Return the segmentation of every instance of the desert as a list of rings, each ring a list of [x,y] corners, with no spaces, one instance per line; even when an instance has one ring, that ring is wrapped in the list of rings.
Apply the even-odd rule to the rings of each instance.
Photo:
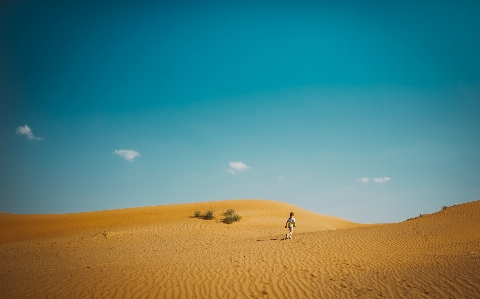
[[[362,224],[335,217],[314,213],[290,204],[271,200],[243,199],[167,205],[81,213],[40,215],[0,213],[0,298],[480,298],[480,200],[443,208],[435,213],[424,215],[398,223],[376,224]],[[297,221],[292,240],[285,240],[285,221],[293,210]],[[240,221],[225,224],[223,212],[233,208],[241,217]],[[214,211],[214,217],[211,221],[194,216],[194,211]]]

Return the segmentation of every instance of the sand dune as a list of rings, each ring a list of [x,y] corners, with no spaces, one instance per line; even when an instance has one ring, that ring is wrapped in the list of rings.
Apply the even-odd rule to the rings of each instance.
[[[480,201],[450,207],[442,211],[395,224],[363,225],[340,218],[316,214],[285,203],[266,200],[229,200],[199,203],[170,205],[61,215],[19,215],[0,213],[0,298],[480,298]],[[298,222],[293,240],[282,240],[287,230],[283,226],[290,211],[294,211]],[[231,207],[243,217],[240,222],[225,225],[222,213]],[[192,217],[195,210],[203,211],[214,210],[215,220],[205,220]]]

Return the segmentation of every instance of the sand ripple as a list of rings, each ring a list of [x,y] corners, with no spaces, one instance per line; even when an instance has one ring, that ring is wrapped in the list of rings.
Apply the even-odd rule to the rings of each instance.
[[[163,206],[63,215],[22,215],[0,214],[0,298],[294,298],[480,298],[480,201],[454,206],[440,212],[395,224],[373,225],[361,225],[339,218],[316,214],[285,203],[262,200],[237,200]],[[283,226],[288,213],[294,210],[299,224],[292,240],[282,240],[285,233]],[[223,211],[232,207],[244,218],[239,222],[228,225],[221,222]],[[209,221],[192,217],[195,210],[205,211],[209,209],[215,211],[216,219]]]

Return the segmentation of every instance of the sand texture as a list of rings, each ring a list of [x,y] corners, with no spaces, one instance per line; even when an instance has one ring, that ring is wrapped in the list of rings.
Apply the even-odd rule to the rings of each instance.
[[[364,225],[333,217],[313,213],[289,204],[267,200],[228,200],[199,203],[170,205],[61,215],[20,215],[0,213],[0,298],[480,298],[480,201],[453,206],[439,212],[394,224]],[[283,240],[286,232],[284,225],[290,211],[294,211],[297,221],[292,240]],[[230,207],[243,217],[240,221],[228,225],[222,222],[224,212]],[[213,209],[215,217],[212,221],[192,217],[196,210],[203,212]]]

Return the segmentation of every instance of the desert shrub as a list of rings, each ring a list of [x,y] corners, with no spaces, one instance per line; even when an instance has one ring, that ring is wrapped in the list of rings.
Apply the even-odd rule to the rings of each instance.
[[[232,209],[228,209],[225,213],[224,215],[226,216],[230,216],[234,215],[235,211]]]
[[[209,220],[213,219],[214,218],[213,213],[214,212],[210,210],[206,212],[204,216],[204,219]]]
[[[195,219],[196,218],[200,218],[201,214],[200,211],[195,211],[194,214]]]
[[[442,206],[441,210],[443,211],[444,210],[448,208],[447,206]]]
[[[226,216],[224,220],[225,223],[230,224],[237,221],[240,221],[241,217],[240,215],[236,214],[233,214]]]

